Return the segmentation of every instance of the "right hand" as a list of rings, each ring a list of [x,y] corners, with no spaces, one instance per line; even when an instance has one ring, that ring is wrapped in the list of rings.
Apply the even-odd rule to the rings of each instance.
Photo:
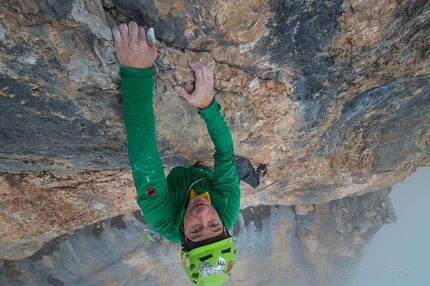
[[[151,68],[157,56],[156,44],[152,42],[148,44],[146,37],[145,31],[143,27],[138,26],[136,22],[130,22],[128,25],[124,24],[112,27],[112,31],[115,43],[115,49],[119,63],[124,66],[141,69],[146,69]]]
[[[195,88],[191,95],[181,86],[175,86],[175,90],[188,101],[192,105],[204,110],[211,106],[215,93],[213,86],[213,71],[208,67],[202,63],[198,61],[193,61],[189,63],[190,67],[194,70],[195,76]]]

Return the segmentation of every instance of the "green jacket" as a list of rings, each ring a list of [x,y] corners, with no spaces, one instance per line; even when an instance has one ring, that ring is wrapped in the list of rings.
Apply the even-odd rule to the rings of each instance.
[[[128,153],[134,182],[137,193],[137,203],[140,207],[148,224],[165,238],[176,243],[181,243],[182,236],[180,227],[188,200],[187,190],[193,182],[201,178],[208,178],[212,180],[203,180],[192,186],[197,193],[209,192],[212,206],[216,209],[225,227],[229,229],[233,226],[238,216],[240,208],[240,190],[235,161],[234,148],[230,132],[220,112],[221,107],[214,98],[213,104],[205,110],[198,109],[200,116],[206,123],[209,134],[215,146],[214,161],[214,171],[198,168],[174,167],[166,178],[156,144],[155,122],[152,98],[153,94],[153,69],[136,69],[120,66],[120,72],[124,111],[124,119],[128,144]]]

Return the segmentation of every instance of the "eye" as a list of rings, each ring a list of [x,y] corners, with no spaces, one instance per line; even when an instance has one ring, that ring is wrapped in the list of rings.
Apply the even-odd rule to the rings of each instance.
[[[213,222],[209,225],[212,227],[215,227],[219,225],[219,223],[217,222]]]
[[[194,233],[198,233],[199,232],[199,228],[195,228],[190,232]]]

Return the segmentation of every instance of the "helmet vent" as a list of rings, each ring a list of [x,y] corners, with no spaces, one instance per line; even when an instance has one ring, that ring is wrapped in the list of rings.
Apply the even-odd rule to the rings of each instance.
[[[232,248],[225,248],[227,249],[223,249],[221,252],[222,254],[226,253],[230,253],[231,249]]]
[[[196,278],[200,277],[199,276],[199,273],[192,273],[192,276]]]
[[[213,254],[209,254],[205,256],[199,258],[199,260],[203,262],[204,261],[214,256],[211,255]]]

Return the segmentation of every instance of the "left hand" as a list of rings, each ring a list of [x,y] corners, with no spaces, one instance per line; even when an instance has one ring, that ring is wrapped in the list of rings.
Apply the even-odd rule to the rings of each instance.
[[[152,42],[148,44],[144,28],[137,25],[135,21],[128,24],[122,24],[118,26],[113,26],[112,31],[115,43],[115,49],[119,63],[124,66],[141,69],[146,69],[151,68],[157,56],[156,44]]]
[[[213,86],[213,71],[208,67],[202,63],[197,61],[193,61],[189,63],[195,74],[195,88],[191,95],[182,87],[178,86],[175,86],[175,90],[188,101],[192,105],[204,110],[211,106],[215,93]]]

